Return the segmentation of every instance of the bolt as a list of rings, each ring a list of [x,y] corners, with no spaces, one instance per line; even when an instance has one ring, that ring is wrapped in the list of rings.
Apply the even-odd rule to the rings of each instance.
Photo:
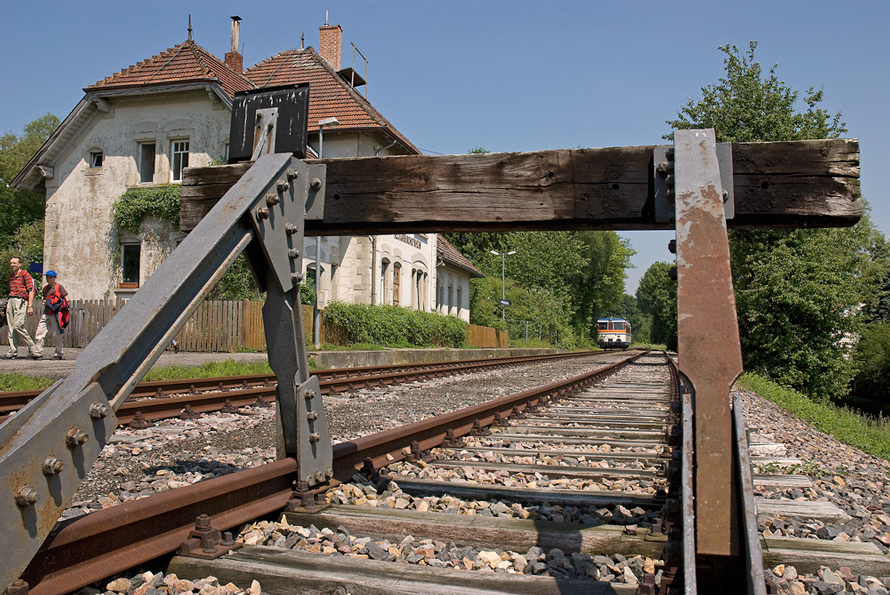
[[[669,278],[673,281],[677,281],[678,277],[678,270],[676,266],[670,268],[669,273]]]
[[[67,444],[71,447],[75,447],[80,446],[84,444],[89,440],[89,436],[78,428],[75,427],[69,430],[66,435],[66,440]]]
[[[318,413],[314,411],[310,411],[312,412],[308,412],[306,416],[308,421],[313,422],[311,421],[316,421],[318,418]]]
[[[61,472],[64,468],[64,463],[59,459],[55,457],[50,456],[45,459],[42,465],[42,470],[44,474],[48,476],[55,475]]]
[[[657,173],[663,177],[667,175],[673,168],[673,164],[667,161],[659,163],[657,167]]]
[[[304,397],[306,400],[310,400],[316,396],[316,391],[314,390],[307,390],[305,393]]]
[[[296,259],[300,257],[300,253],[298,250],[294,249],[289,249],[288,251],[288,255],[290,259]]]
[[[312,190],[317,190],[321,187],[322,183],[322,182],[318,177],[314,178],[310,181],[310,186]]]
[[[310,433],[308,438],[310,443],[315,443],[320,441],[321,437],[319,433]]]
[[[94,419],[103,419],[109,415],[109,411],[108,407],[98,402],[96,402],[91,405],[90,410],[90,416]]]
[[[289,234],[294,234],[299,232],[299,228],[296,224],[288,223],[285,226],[285,231]]]
[[[205,531],[209,531],[211,528],[211,521],[209,515],[203,514],[197,516],[195,522],[195,530],[204,532]]]
[[[29,589],[29,584],[25,581],[20,579],[16,579],[7,587],[6,594],[9,595],[28,595]]]
[[[728,190],[724,189],[723,190],[722,192],[723,196],[723,201],[724,203],[728,202],[729,198],[729,194]]]
[[[325,469],[325,476],[328,478],[332,478],[334,474],[333,469],[330,467],[329,467]]]
[[[668,249],[671,253],[676,254],[677,245],[676,240],[677,239],[673,239],[669,241],[668,245]]]
[[[265,196],[265,200],[267,205],[270,206],[274,206],[278,204],[280,199],[277,195],[273,194],[270,193]]]
[[[291,180],[298,178],[299,174],[299,172],[295,169],[288,169],[286,174],[288,179]]]
[[[327,479],[322,471],[317,471],[315,474],[315,478],[317,482],[321,483],[325,481]]]
[[[284,193],[285,192],[290,188],[290,183],[284,180],[279,180],[276,187],[277,187],[278,192]]]
[[[18,491],[15,496],[16,505],[23,508],[30,506],[32,506],[37,503],[39,495],[36,489],[29,486],[25,486]]]

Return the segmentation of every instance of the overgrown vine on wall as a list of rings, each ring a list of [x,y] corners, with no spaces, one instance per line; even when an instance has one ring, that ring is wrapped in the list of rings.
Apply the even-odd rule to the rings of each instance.
[[[181,197],[181,185],[175,184],[141,188],[131,188],[124,192],[112,205],[112,221],[118,229],[138,234],[140,224],[146,215],[153,215],[165,221],[178,228],[180,221]]]

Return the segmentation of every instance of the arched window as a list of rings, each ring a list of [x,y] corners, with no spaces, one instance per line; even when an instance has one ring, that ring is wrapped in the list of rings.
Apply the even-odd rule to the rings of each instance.
[[[388,301],[387,297],[389,296],[387,279],[389,271],[389,260],[383,259],[381,262],[380,285],[380,301],[381,305],[386,305]]]

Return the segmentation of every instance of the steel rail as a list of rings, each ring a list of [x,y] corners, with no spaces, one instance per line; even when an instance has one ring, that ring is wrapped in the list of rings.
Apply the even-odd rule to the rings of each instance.
[[[21,577],[30,584],[30,595],[62,595],[176,550],[194,528],[196,516],[208,514],[215,529],[224,530],[283,509],[294,496],[293,489],[298,470],[294,459],[282,460],[125,503],[58,524]],[[497,415],[523,409],[590,385],[647,354],[642,352],[600,369],[526,391],[333,446],[335,476],[332,486],[349,480],[369,457],[378,465],[405,458],[404,450],[417,440],[424,450],[440,445],[449,429],[457,436],[470,434],[477,419],[481,428],[491,424]],[[327,490],[326,485],[310,493]]]
[[[510,365],[530,362],[590,356],[604,352],[587,351],[583,352],[492,358],[458,361],[446,361],[412,364],[399,364],[323,370],[312,372],[321,381],[323,394],[328,394],[329,390],[342,391],[349,390],[349,379],[356,388],[374,385],[375,379],[399,378],[400,374],[440,371],[447,372],[458,368],[454,366],[483,367]],[[269,386],[273,397],[276,384],[275,374],[263,374],[161,381],[140,382],[131,394],[126,403],[153,398],[168,398],[178,393],[199,394],[205,392],[242,390]],[[42,390],[0,392],[0,422],[40,394]]]

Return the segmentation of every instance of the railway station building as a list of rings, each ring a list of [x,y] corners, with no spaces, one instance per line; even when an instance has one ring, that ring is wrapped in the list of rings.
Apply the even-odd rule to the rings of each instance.
[[[86,87],[81,100],[11,184],[18,188],[46,194],[44,268],[59,271],[73,299],[128,298],[139,289],[188,232],[155,214],[143,217],[137,233],[117,229],[112,220],[112,205],[126,190],[181,184],[184,168],[222,163],[227,161],[232,103],[236,92],[309,82],[308,157],[341,158],[347,157],[415,155],[421,152],[365,99],[360,90],[366,81],[351,68],[341,68],[342,30],[338,24],[320,26],[319,52],[309,46],[283,51],[245,70],[239,48],[240,23],[233,18],[231,50],[220,59],[193,41],[191,26],[186,41]],[[307,237],[304,247],[304,273],[314,279],[317,265],[321,300],[350,303],[396,305],[469,319],[469,280],[483,274],[438,234],[407,233],[392,235]]]

